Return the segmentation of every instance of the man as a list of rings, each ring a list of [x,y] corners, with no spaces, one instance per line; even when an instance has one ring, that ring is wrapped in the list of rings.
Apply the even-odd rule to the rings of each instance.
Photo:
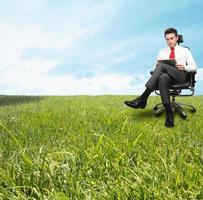
[[[197,67],[195,62],[189,49],[178,45],[178,34],[176,29],[172,28],[168,28],[164,33],[164,36],[166,40],[168,47],[165,48],[159,51],[157,58],[157,62],[156,67],[152,75],[146,84],[146,89],[141,96],[131,101],[125,101],[124,103],[128,106],[136,109],[141,108],[145,108],[147,103],[147,99],[150,94],[158,87],[161,95],[162,102],[165,108],[166,114],[165,127],[174,127],[174,118],[173,113],[171,109],[170,102],[169,89],[171,84],[176,83],[184,83],[186,80],[186,72],[196,71]],[[176,61],[175,67],[159,61],[166,59],[175,59]]]

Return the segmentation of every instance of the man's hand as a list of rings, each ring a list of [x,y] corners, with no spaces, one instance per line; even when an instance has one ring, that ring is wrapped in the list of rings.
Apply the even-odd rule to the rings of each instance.
[[[186,67],[182,64],[176,64],[176,68],[177,66],[178,70],[183,71],[185,68]]]

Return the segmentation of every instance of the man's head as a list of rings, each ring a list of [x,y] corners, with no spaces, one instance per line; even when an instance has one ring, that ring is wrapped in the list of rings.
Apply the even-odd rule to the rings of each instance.
[[[176,29],[172,28],[169,28],[165,30],[164,35],[164,36],[169,47],[170,48],[175,47],[177,43],[178,39],[178,34]]]

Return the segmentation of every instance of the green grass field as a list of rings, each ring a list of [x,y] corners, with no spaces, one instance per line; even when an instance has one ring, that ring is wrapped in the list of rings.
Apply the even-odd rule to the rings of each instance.
[[[160,97],[156,96],[150,97],[146,109],[140,110],[134,110],[126,107],[122,101],[132,99],[132,96],[76,96],[58,97],[0,96],[0,199],[11,200],[48,199],[52,200],[75,199],[147,199],[203,199],[203,96],[198,96],[177,99],[195,105],[197,112],[193,113],[188,112],[188,118],[184,120],[175,114],[175,127],[171,129],[164,126],[165,116],[156,117],[152,111],[153,106],[160,101]]]

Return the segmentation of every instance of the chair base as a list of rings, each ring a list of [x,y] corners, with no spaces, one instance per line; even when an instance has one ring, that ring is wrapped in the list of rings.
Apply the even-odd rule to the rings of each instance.
[[[172,101],[171,104],[171,108],[173,112],[177,112],[180,116],[181,118],[186,119],[187,117],[187,115],[183,108],[185,107],[186,108],[190,110],[190,112],[196,112],[196,110],[194,106],[186,104],[178,103],[174,101]],[[162,114],[164,111],[165,113],[165,109],[163,104],[161,103],[157,104],[153,109],[153,110],[156,116],[158,116]]]

